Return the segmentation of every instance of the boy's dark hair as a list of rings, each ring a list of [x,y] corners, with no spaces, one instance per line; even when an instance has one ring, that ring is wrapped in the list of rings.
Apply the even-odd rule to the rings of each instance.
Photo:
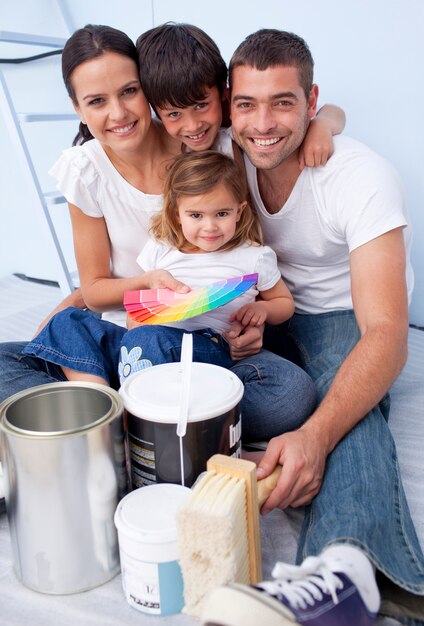
[[[74,89],[72,83],[72,75],[75,69],[84,62],[101,56],[107,52],[114,52],[132,59],[138,68],[138,58],[136,49],[134,43],[124,32],[108,26],[88,24],[84,27],[77,30],[73,33],[67,41],[62,53],[62,73],[64,82],[69,95],[74,104],[78,104]],[[82,144],[93,138],[87,126],[81,122],[78,133],[73,142],[73,145]]]
[[[138,38],[136,44],[139,59],[140,71],[140,78],[144,94],[154,109],[167,103],[180,108],[193,105],[205,98],[205,88],[217,87],[222,96],[227,80],[227,67],[215,42],[202,30],[194,25],[169,22],[146,31]]]
[[[313,82],[313,70],[314,62],[309,49],[305,41],[297,35],[292,33],[275,29],[261,29],[250,35],[238,46],[231,59],[229,67],[230,87],[233,69],[239,66],[250,66],[262,71],[280,65],[288,67],[297,67],[299,74],[299,81],[308,99]]]

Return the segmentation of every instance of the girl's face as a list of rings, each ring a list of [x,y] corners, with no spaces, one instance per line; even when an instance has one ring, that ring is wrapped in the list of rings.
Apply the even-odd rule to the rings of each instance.
[[[136,65],[133,60],[123,55],[113,52],[107,52],[100,56],[82,63],[73,72],[71,80],[77,101],[74,107],[82,122],[87,125],[91,133],[99,142],[117,152],[138,150],[147,133],[151,123],[151,117],[150,108],[141,89]]]
[[[205,150],[211,148],[215,140],[222,123],[222,102],[218,87],[205,88],[205,98],[193,105],[182,108],[174,107],[170,104],[166,104],[160,108],[157,107],[157,112],[167,132],[174,138],[180,141],[193,151]]]
[[[202,253],[217,251],[234,237],[237,223],[247,202],[239,203],[232,193],[225,185],[220,184],[207,193],[195,196],[183,196],[178,200],[177,218],[185,238],[189,243],[197,248],[197,252]]]

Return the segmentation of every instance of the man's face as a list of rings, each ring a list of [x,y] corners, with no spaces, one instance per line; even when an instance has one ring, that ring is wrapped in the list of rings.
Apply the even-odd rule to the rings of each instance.
[[[250,66],[239,66],[233,69],[232,78],[231,109],[232,130],[235,140],[246,153],[255,167],[268,170],[276,167],[293,154],[297,159],[297,151],[303,140],[310,120],[315,115],[318,90],[314,85],[307,101],[299,80],[297,68],[282,66],[271,67],[263,71],[258,70]]]

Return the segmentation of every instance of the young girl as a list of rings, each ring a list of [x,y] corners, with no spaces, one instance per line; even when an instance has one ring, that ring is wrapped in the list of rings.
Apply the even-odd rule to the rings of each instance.
[[[274,250],[263,245],[258,224],[247,201],[248,193],[245,178],[234,160],[217,152],[205,151],[188,153],[177,158],[171,167],[165,185],[164,206],[161,212],[153,216],[151,232],[153,237],[142,250],[137,260],[141,268],[146,272],[156,269],[167,270],[177,279],[193,288],[203,287],[215,282],[246,274],[258,274],[257,285],[223,306],[181,322],[169,323],[164,326],[137,326],[123,337],[119,370],[121,382],[136,369],[180,359],[182,334],[188,331],[193,333],[194,360],[229,367],[233,366],[225,336],[233,320],[237,320],[245,327],[260,326],[264,323],[279,324],[291,317],[294,311],[293,299],[281,278]]]

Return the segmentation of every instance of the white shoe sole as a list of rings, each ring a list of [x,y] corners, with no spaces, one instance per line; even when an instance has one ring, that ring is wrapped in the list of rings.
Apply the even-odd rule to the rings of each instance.
[[[206,599],[202,616],[202,625],[207,626],[294,626],[299,624],[290,610],[277,600],[265,593],[243,585],[233,584],[225,587],[220,587],[212,591]]]

